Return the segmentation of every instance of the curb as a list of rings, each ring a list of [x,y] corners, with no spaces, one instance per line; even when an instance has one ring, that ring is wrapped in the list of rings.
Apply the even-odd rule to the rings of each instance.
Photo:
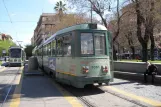
[[[137,81],[140,82],[144,82],[144,75],[139,73],[124,72],[121,71],[114,71],[114,77],[122,79],[131,80]],[[155,78],[154,83],[155,84],[161,85],[161,76],[159,75],[158,74]],[[149,76],[147,77],[148,83],[151,83],[151,76]]]

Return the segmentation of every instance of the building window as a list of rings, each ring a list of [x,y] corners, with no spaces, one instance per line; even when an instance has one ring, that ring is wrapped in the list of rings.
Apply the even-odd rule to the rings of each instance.
[[[45,27],[45,25],[42,25],[42,29],[46,28]]]
[[[43,16],[42,21],[45,21],[46,19],[46,17],[44,17]]]

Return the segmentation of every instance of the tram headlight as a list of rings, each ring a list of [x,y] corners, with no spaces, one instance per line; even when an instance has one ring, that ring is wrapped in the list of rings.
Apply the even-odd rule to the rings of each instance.
[[[102,68],[102,72],[108,73],[106,72],[108,72],[108,68],[109,67],[105,66],[100,67]]]
[[[89,66],[83,66],[82,69],[83,74],[84,73],[88,73],[89,71]]]

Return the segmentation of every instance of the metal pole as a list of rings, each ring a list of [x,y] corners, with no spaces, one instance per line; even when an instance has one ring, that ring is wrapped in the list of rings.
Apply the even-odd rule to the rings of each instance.
[[[92,22],[92,2],[91,4],[91,24]]]
[[[18,45],[21,47],[22,47],[21,44],[21,42],[24,42],[22,41],[17,41]],[[19,44],[19,42],[20,42],[20,43]]]

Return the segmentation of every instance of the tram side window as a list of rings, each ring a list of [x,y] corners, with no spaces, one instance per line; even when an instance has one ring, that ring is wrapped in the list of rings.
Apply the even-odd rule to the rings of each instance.
[[[39,49],[36,51],[38,56],[40,56],[40,49]]]
[[[37,49],[35,52],[36,57],[37,56],[39,56],[38,51]]]
[[[37,51],[39,50],[36,50],[34,55],[37,56],[38,56],[38,52]]]
[[[51,56],[51,51],[50,47],[51,49],[50,42],[47,46],[47,55],[50,56]]]
[[[43,52],[42,54],[42,48],[40,48],[39,51],[39,56],[42,56]]]
[[[56,40],[55,40],[53,41],[52,42],[52,47],[51,45],[52,49],[52,56],[55,56],[56,54]]]
[[[44,52],[43,53],[45,57],[47,54],[47,45],[45,45],[43,49]]]
[[[43,55],[42,54],[41,47],[39,50],[39,56]]]
[[[62,56],[63,54],[63,39],[58,39],[57,42],[57,54],[58,56]]]
[[[45,46],[43,46],[43,56],[45,56]]]
[[[81,54],[94,54],[93,47],[93,38],[92,33],[81,33]]]
[[[71,44],[72,36],[70,35],[66,36],[65,35],[63,42],[63,43],[64,49],[63,47],[64,55],[67,56],[71,56]]]
[[[24,51],[22,51],[22,60],[24,60]]]
[[[45,56],[49,55],[47,53],[47,44],[45,47]]]
[[[40,56],[40,49],[37,50],[37,55]]]
[[[39,52],[39,56],[41,56],[42,53],[40,48],[38,51]]]

